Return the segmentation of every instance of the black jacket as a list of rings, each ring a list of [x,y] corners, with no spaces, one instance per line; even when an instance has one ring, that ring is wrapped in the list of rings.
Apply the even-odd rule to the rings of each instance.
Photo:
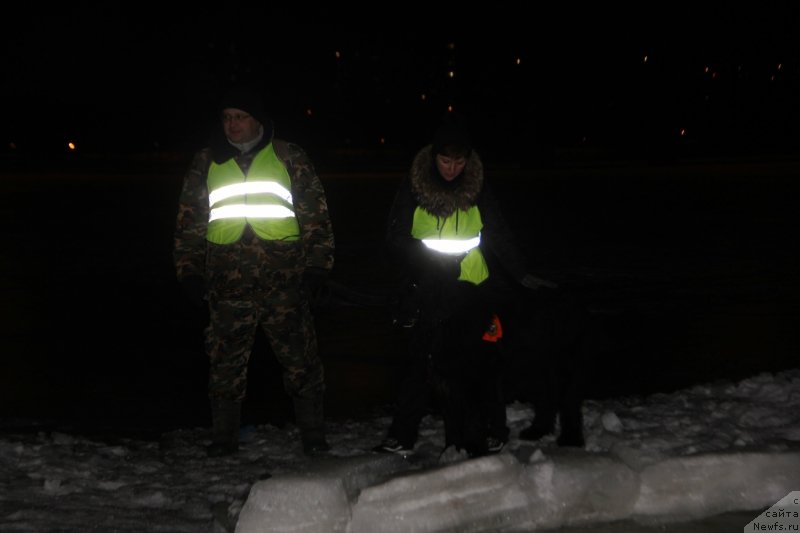
[[[411,236],[413,214],[418,206],[436,216],[447,217],[459,209],[466,210],[474,205],[478,207],[484,226],[481,235],[481,250],[490,266],[490,277],[497,275],[491,265],[498,263],[518,282],[528,270],[526,261],[519,249],[514,236],[503,216],[499,204],[484,180],[483,165],[477,153],[472,152],[462,173],[455,181],[449,183],[439,177],[432,154],[431,146],[425,146],[415,157],[408,176],[401,184],[397,192],[390,212],[386,240],[390,257],[403,268],[412,279],[427,275],[450,277],[457,269],[453,262],[457,259],[444,257],[440,254],[428,251],[420,241]]]

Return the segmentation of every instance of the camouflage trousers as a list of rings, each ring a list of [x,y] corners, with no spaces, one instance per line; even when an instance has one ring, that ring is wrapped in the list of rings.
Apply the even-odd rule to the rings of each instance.
[[[283,368],[283,382],[286,392],[293,397],[314,397],[324,392],[324,378],[323,367],[318,355],[317,342],[313,319],[307,300],[299,291],[286,288],[253,297],[226,299],[210,298],[210,322],[205,331],[205,346],[209,361],[209,396],[211,400],[226,400],[243,401],[246,393],[248,364],[258,327],[262,328],[277,359]]]

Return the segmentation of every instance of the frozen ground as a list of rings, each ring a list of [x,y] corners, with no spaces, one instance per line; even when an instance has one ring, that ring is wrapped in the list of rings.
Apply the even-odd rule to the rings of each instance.
[[[514,403],[507,410],[513,437],[502,454],[471,460],[440,456],[444,433],[439,417],[426,417],[416,455],[409,459],[369,452],[385,433],[390,418],[379,414],[362,420],[330,420],[331,455],[310,459],[301,454],[295,427],[247,426],[242,429],[243,446],[238,456],[206,459],[207,428],[172,430],[157,441],[89,436],[30,427],[26,431],[6,429],[0,436],[0,531],[148,531],[329,532],[526,531],[555,528],[623,531],[723,531],[738,530],[800,485],[800,369],[771,374],[764,373],[739,382],[719,382],[670,393],[587,402],[586,407],[587,449],[559,449],[550,437],[534,444],[514,438],[533,416],[528,404]]]

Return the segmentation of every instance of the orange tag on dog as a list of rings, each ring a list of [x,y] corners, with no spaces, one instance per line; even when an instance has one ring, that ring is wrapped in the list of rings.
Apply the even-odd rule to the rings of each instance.
[[[503,337],[502,327],[501,323],[497,315],[493,315],[492,322],[487,330],[484,334],[482,338],[484,341],[491,342],[496,342]]]

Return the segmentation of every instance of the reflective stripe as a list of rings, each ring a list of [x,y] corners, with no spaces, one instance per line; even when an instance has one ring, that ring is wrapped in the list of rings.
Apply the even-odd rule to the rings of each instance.
[[[460,264],[460,272],[457,279],[478,285],[488,278],[489,270],[480,248],[481,232],[483,225],[478,207],[474,205],[466,210],[458,210],[444,218],[436,216],[419,206],[414,210],[411,232],[412,237],[421,241],[431,253],[448,254],[457,258]]]
[[[235,196],[260,193],[267,193],[277,196],[286,202],[292,204],[292,196],[290,191],[280,184],[273,181],[250,181],[223,186],[214,190],[209,193],[209,205],[213,207],[216,203]]]
[[[287,218],[294,217],[294,212],[286,207],[277,205],[254,205],[239,204],[235,205],[230,205],[217,208],[211,210],[209,216],[209,221],[231,218],[266,219]]]
[[[422,241],[428,248],[441,253],[456,255],[466,253],[480,245],[480,235],[473,238],[464,240],[448,239],[429,239],[431,238],[422,239]]]
[[[246,176],[233,157],[222,164],[212,162],[209,168],[207,180],[210,208],[206,239],[214,244],[230,244],[238,241],[244,233],[245,228],[249,226],[258,238],[266,240],[297,241],[300,235],[299,224],[294,212],[291,178],[283,161],[278,157],[271,142],[256,154],[249,167]]]

